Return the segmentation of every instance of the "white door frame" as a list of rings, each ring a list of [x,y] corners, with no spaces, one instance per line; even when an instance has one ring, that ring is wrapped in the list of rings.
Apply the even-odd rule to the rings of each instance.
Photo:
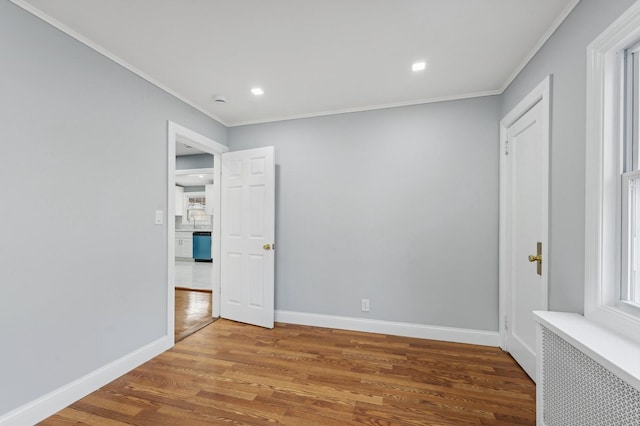
[[[214,156],[214,211],[219,213],[214,215],[212,235],[217,236],[212,239],[212,257],[219,260],[212,263],[212,317],[219,317],[220,313],[220,222],[221,201],[220,192],[221,162],[221,154],[228,151],[228,147],[191,130],[176,123],[168,120],[167,139],[168,156],[167,169],[167,187],[168,205],[166,218],[167,226],[167,271],[168,275],[167,310],[167,335],[174,344],[175,316],[175,211],[175,184],[176,162],[176,142],[182,142]]]
[[[507,298],[510,283],[507,262],[507,224],[510,219],[507,215],[507,178],[506,174],[507,166],[505,154],[506,150],[507,132],[510,127],[537,103],[541,102],[542,112],[542,165],[543,183],[542,187],[543,195],[543,203],[542,210],[548,213],[541,218],[542,233],[544,242],[542,252],[543,264],[541,282],[543,297],[543,310],[548,310],[548,280],[549,258],[548,254],[549,236],[549,153],[550,131],[550,106],[551,76],[549,75],[513,109],[500,121],[500,201],[499,238],[499,325],[500,345],[502,349],[506,350],[506,317],[510,307]]]

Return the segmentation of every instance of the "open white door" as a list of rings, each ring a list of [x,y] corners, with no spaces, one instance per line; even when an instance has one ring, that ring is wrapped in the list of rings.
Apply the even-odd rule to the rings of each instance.
[[[221,197],[222,201],[221,222],[221,317],[268,328],[274,328],[274,262],[275,190],[274,147],[267,147],[255,149],[223,153],[222,158]]]

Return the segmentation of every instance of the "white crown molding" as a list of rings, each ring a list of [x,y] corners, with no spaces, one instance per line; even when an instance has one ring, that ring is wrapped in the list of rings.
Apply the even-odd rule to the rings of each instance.
[[[73,30],[32,5],[23,0],[10,0],[11,2],[68,35],[82,43],[116,63],[176,98],[194,108],[209,117],[228,127],[230,126],[224,120],[208,111],[197,103],[173,90],[161,82],[135,67],[116,55]]]
[[[504,92],[520,73],[560,26],[581,0],[572,0],[551,25],[524,59],[513,71],[504,83],[499,91],[500,95]]]
[[[499,347],[499,332],[455,328],[408,323],[366,319],[362,318],[348,317],[318,314],[280,310],[275,310],[275,321],[294,324],[328,328],[384,334],[425,339]]]
[[[500,95],[501,91],[494,90],[488,91],[463,94],[448,96],[431,98],[419,100],[375,105],[371,106],[325,111],[314,113],[285,116],[262,120],[229,123],[229,127],[235,127],[247,125],[259,124],[282,121],[326,116],[359,112],[363,112],[384,109],[434,103],[489,96]]]
[[[87,395],[172,347],[173,343],[173,335],[169,336],[164,336],[104,366],[97,369],[78,379],[73,381],[5,414],[0,417],[0,425],[7,426],[35,424],[52,415]]]

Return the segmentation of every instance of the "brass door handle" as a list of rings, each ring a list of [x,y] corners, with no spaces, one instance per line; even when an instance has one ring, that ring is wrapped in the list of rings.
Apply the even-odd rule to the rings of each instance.
[[[537,242],[537,254],[535,255],[529,255],[528,258],[529,262],[537,262],[537,273],[538,275],[542,275],[542,244],[541,242]]]
[[[271,245],[269,244],[265,244],[264,246],[263,244],[263,249],[268,251],[269,250],[271,249]]]

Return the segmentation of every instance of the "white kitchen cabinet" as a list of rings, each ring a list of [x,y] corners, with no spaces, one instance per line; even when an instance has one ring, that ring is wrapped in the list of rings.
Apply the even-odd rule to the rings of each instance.
[[[183,257],[182,240],[182,239],[177,236],[175,238],[175,257],[177,258],[179,257]]]
[[[175,257],[186,258],[193,258],[193,238],[191,232],[176,232],[175,239]]]
[[[184,188],[176,185],[175,188],[175,216],[183,216],[184,214]]]

